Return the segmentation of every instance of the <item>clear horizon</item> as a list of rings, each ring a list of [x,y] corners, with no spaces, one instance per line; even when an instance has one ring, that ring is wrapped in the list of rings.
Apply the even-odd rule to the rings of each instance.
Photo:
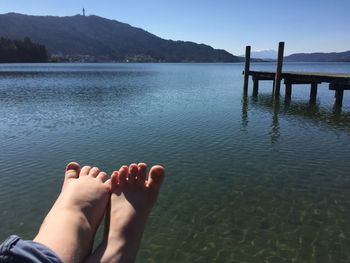
[[[187,2],[185,0],[169,1],[153,0],[150,4],[136,0],[123,0],[116,2],[110,0],[102,2],[94,0],[78,0],[73,2],[53,0],[49,2],[44,0],[31,1],[19,0],[3,0],[0,7],[1,14],[12,12],[34,15],[70,16],[82,13],[82,7],[86,9],[86,15],[96,15],[126,23],[143,29],[164,39],[180,40],[206,44],[219,49],[224,49],[235,55],[243,55],[246,45],[251,45],[254,51],[271,49],[276,50],[279,41],[285,41],[285,55],[296,53],[329,52],[341,52],[350,50],[350,36],[349,31],[350,17],[347,12],[350,8],[350,1],[340,0],[335,4],[331,1],[319,1],[311,0],[306,3],[300,0],[283,2],[271,1],[267,3],[259,1],[251,1],[247,3],[243,1],[236,1],[232,3],[222,0],[215,2],[194,0]]]

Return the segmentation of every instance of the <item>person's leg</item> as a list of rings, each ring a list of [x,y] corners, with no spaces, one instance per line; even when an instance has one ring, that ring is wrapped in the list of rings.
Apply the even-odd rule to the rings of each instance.
[[[107,178],[107,174],[95,167],[85,166],[81,169],[78,163],[69,163],[66,168],[65,177],[61,193],[50,211],[46,217],[34,241],[45,245],[52,250],[66,263],[83,261],[91,252],[94,236],[98,226],[102,219],[110,197],[111,180]]]
[[[96,250],[87,260],[87,262],[107,262],[111,263],[116,262],[134,262],[139,246],[147,218],[151,210],[157,199],[161,184],[164,178],[165,172],[163,167],[158,165],[152,167],[147,178],[147,169],[146,164],[141,163],[137,165],[133,164],[129,166],[123,166],[117,171],[113,172],[111,180],[112,186],[112,190],[111,199],[106,218],[106,228],[104,240]]]
[[[18,236],[12,235],[3,242],[0,246],[0,263],[12,263],[16,262],[27,263],[63,263],[63,262],[56,253],[47,247],[37,242],[29,240],[23,240]]]

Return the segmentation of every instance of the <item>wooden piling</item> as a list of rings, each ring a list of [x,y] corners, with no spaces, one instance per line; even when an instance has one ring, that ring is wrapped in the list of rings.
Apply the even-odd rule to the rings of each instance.
[[[313,82],[315,83],[311,83],[310,96],[310,102],[316,102],[317,94],[317,83]]]
[[[291,99],[292,89],[292,84],[291,82],[287,82],[285,85],[285,99],[289,99],[287,100]]]
[[[335,92],[334,101],[334,105],[338,107],[342,107],[343,99],[344,90],[350,90],[350,84],[344,84],[330,83],[329,88],[330,90],[334,90]],[[349,77],[350,79],[350,76]]]
[[[279,98],[280,92],[281,77],[283,61],[284,47],[284,42],[279,42],[278,53],[277,64],[275,77],[274,88],[274,96]]]
[[[253,93],[256,94],[258,93],[259,83],[259,79],[257,77],[253,77]]]
[[[335,105],[340,107],[342,106],[343,98],[344,89],[340,88],[339,88],[335,90],[335,95],[334,99],[335,97],[334,103]]]
[[[251,48],[250,46],[246,46],[245,56],[245,60],[244,77],[244,92],[247,93],[248,89],[249,76],[250,62],[250,58]]]

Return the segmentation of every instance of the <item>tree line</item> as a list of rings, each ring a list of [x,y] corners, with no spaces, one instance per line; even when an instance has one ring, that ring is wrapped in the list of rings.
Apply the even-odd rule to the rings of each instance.
[[[44,45],[33,43],[30,38],[26,37],[22,40],[12,40],[1,37],[0,40],[0,63],[33,62],[45,62],[48,60],[48,56],[46,48]]]

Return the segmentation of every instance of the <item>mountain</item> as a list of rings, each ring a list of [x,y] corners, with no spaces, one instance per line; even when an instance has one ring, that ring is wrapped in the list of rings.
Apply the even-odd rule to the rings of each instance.
[[[242,59],[231,54],[224,50],[216,49],[204,44],[197,44],[192,42],[182,41],[165,40],[142,29],[133,27],[127,24],[93,15],[89,16],[78,15],[65,17],[47,16],[33,16],[14,13],[0,15],[0,37],[11,39],[22,39],[28,36],[32,41],[45,45],[50,54],[60,57],[82,57],[99,61],[128,61],[132,62],[136,61],[157,62],[240,62]]]
[[[277,58],[277,51],[275,50],[270,49],[266,50],[263,50],[251,51],[251,58],[261,59],[266,60],[276,60]],[[246,55],[242,55],[243,57]]]
[[[255,51],[251,52],[251,57],[254,58],[258,58],[268,60],[276,60],[277,58],[277,51],[275,50],[270,49],[268,50],[263,50]]]
[[[284,57],[284,61],[295,62],[350,62],[350,51],[344,51],[346,52],[318,53],[297,53]]]

